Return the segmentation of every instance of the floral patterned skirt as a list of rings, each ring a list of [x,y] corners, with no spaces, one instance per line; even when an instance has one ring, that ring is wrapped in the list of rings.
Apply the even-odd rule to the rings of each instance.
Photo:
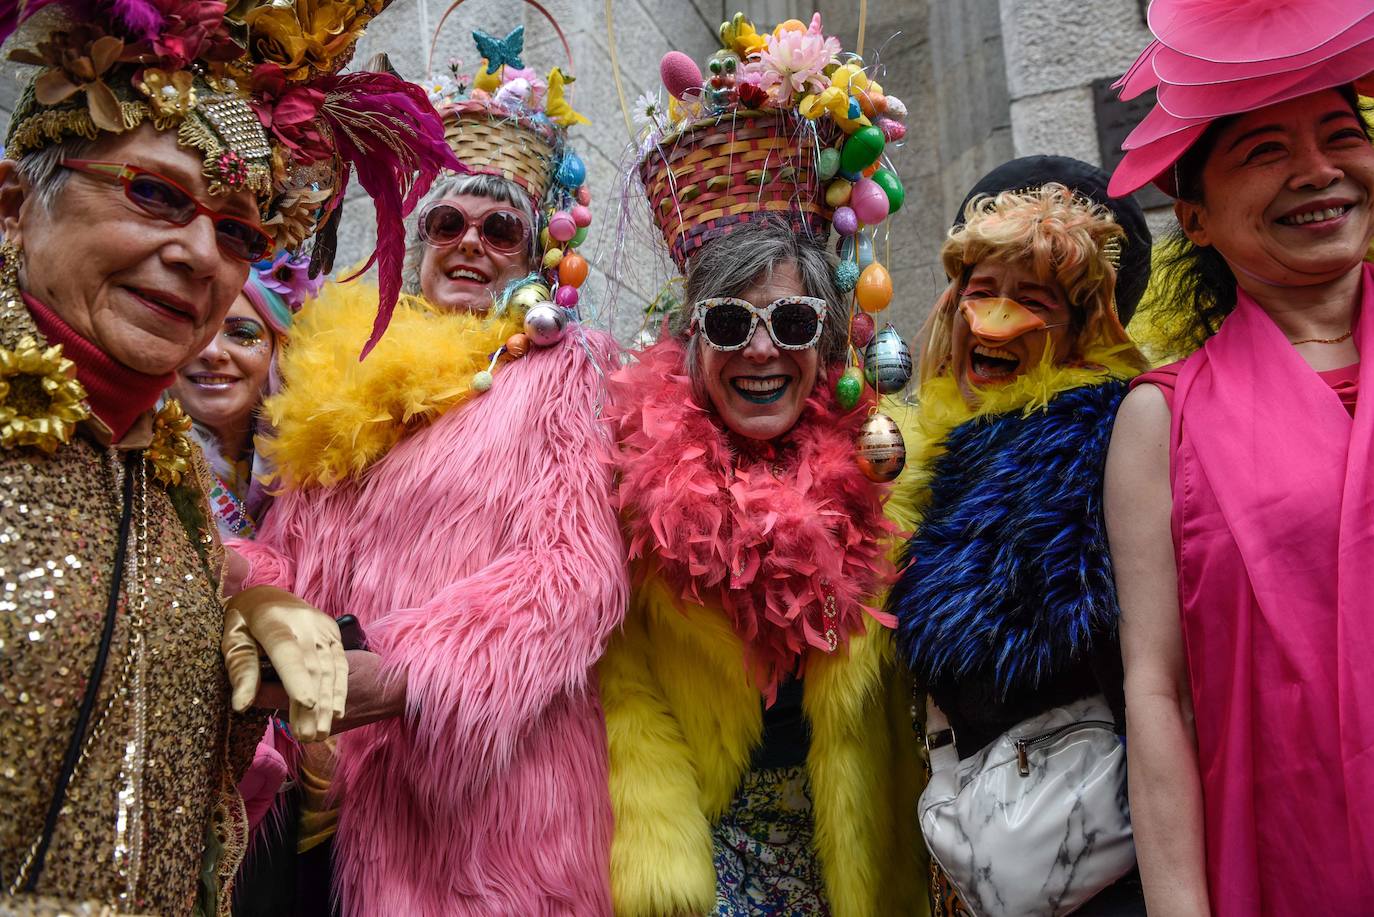
[[[717,873],[717,893],[714,914],[718,917],[795,917],[830,914],[819,863],[813,844],[813,822],[809,780],[802,766],[749,771],[731,806],[713,829],[714,860]]]

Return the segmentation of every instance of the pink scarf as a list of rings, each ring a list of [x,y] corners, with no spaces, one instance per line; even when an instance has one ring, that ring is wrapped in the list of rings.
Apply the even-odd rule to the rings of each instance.
[[[1193,689],[1207,825],[1208,872],[1214,911],[1224,914],[1301,913],[1316,899],[1327,914],[1374,913],[1374,464],[1374,319],[1360,322],[1357,331],[1362,399],[1352,418],[1328,384],[1308,366],[1256,302],[1240,291],[1236,310],[1202,350],[1182,366],[1173,397],[1175,526],[1182,619]],[[1374,317],[1374,268],[1363,266],[1361,315]]]

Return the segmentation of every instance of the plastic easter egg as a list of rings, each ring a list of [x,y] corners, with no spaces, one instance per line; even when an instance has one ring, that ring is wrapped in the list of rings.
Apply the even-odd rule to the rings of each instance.
[[[547,301],[551,294],[549,287],[542,283],[528,283],[514,291],[509,298],[508,305],[513,308],[525,312],[541,302]]]
[[[849,100],[846,115],[849,120],[856,120],[862,116],[862,112],[860,104],[857,99],[851,97]]]
[[[905,444],[899,428],[891,418],[881,413],[875,413],[865,422],[856,440],[856,459],[863,473],[871,480],[879,483],[891,481],[899,475],[905,464],[906,456]]]
[[[882,93],[871,90],[857,92],[856,97],[863,114],[868,117],[872,118],[885,112],[887,107],[886,97]]]
[[[524,321],[524,332],[535,346],[547,347],[561,340],[565,331],[567,322],[567,314],[564,309],[550,302],[544,301],[527,310]]]
[[[555,293],[555,304],[566,309],[570,309],[576,306],[579,299],[579,294],[576,287],[568,285],[560,285]]]
[[[866,268],[874,262],[874,245],[872,233],[868,231],[861,231],[854,236],[856,243],[854,253],[854,259],[861,268]]]
[[[592,200],[590,190],[587,185],[584,185],[577,189],[575,196],[578,203],[584,206],[589,206]]]
[[[575,253],[567,253],[558,265],[559,284],[570,287],[580,287],[587,277],[589,272],[589,265],[585,258]]]
[[[904,139],[906,132],[906,126],[900,122],[887,118],[880,118],[876,125],[882,132],[887,142],[891,143],[895,143]]]
[[[819,178],[823,181],[827,181],[834,177],[840,166],[840,150],[828,147],[820,151],[817,163]]]
[[[862,395],[863,387],[863,380],[861,371],[856,367],[848,367],[837,381],[835,388],[836,399],[844,410],[851,410],[857,405]]]
[[[875,322],[872,316],[865,312],[860,312],[851,318],[850,337],[853,345],[860,348],[866,347],[874,337],[875,329]]]
[[[886,112],[890,118],[899,120],[904,119],[907,115],[908,111],[905,105],[899,98],[888,95],[887,102]]]
[[[585,182],[587,171],[585,165],[577,153],[566,149],[555,174],[555,180],[566,189],[576,189]]]
[[[838,178],[831,181],[826,189],[825,198],[828,206],[836,208],[849,203],[852,186],[850,182],[842,178]]]
[[[582,245],[586,240],[588,233],[588,227],[582,227],[577,229],[573,237],[568,244],[572,247],[576,247]]]
[[[864,355],[864,374],[868,383],[881,394],[891,394],[904,389],[912,377],[912,358],[909,348],[892,325],[888,324],[866,347]]]
[[[846,140],[841,152],[841,171],[859,172],[878,159],[884,149],[885,141],[882,131],[874,126],[867,126],[858,130]]]
[[[835,209],[832,223],[836,232],[843,236],[851,236],[858,230],[858,218],[852,208],[848,206],[841,206]]]
[[[807,32],[807,28],[806,24],[797,19],[788,19],[778,24],[773,31],[775,37],[779,36],[786,31]]]
[[[555,247],[547,250],[544,254],[542,260],[542,266],[545,270],[556,268],[565,254],[561,248]]]
[[[570,213],[576,226],[580,228],[588,227],[592,221],[592,214],[590,208],[584,205],[579,205],[572,206]]]
[[[864,178],[854,185],[850,201],[850,205],[860,221],[869,226],[876,225],[886,218],[888,211],[888,199],[882,188],[870,178]]]
[[[539,230],[539,242],[541,250],[546,250],[553,247],[553,240],[549,234],[547,226]]]
[[[867,312],[874,313],[884,310],[889,304],[894,293],[890,276],[881,264],[874,262],[865,267],[861,273],[855,289],[855,298],[860,307]]]
[[[662,82],[670,95],[679,99],[685,99],[690,91],[700,90],[703,82],[703,76],[696,62],[688,55],[679,51],[670,51],[662,57],[660,64],[660,74]]]
[[[562,243],[569,242],[574,236],[578,229],[571,215],[566,212],[558,211],[550,218],[548,224],[548,232],[551,238]]]
[[[905,194],[904,188],[899,178],[891,171],[887,169],[879,169],[872,177],[872,181],[882,189],[888,201],[888,213],[895,213],[900,210],[904,202]]]
[[[837,288],[842,292],[846,293],[854,289],[860,274],[860,267],[852,259],[839,262],[835,269],[835,280]],[[846,238],[846,241],[850,241],[852,246],[852,240]]]

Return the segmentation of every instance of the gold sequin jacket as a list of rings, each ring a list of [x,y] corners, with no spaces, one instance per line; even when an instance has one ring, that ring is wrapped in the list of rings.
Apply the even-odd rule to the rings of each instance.
[[[206,469],[193,449],[191,472],[175,487],[161,484],[145,460],[129,465],[135,478],[130,546],[110,653],[75,771],[34,894],[16,894],[26,879],[100,641],[118,540],[127,453],[148,447],[154,430],[152,413],[141,418],[119,443],[110,444],[110,431],[93,416],[77,425],[68,442],[51,452],[6,440],[4,414],[0,415],[0,914],[117,913],[229,913],[228,886],[246,845],[246,817],[234,784],[250,760],[263,720],[232,715],[220,647],[224,617],[217,584],[222,552],[205,508]],[[21,300],[11,291],[0,299],[0,349],[14,349],[29,335],[45,346]],[[0,410],[24,391],[26,381],[11,375],[0,389]]]

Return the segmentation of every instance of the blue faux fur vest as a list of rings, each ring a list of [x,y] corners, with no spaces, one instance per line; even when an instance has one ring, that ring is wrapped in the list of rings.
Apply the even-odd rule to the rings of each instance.
[[[1041,686],[1072,661],[1083,659],[1101,635],[1114,635],[1119,615],[1103,517],[1102,492],[1105,457],[1115,415],[1128,386],[1123,380],[1068,390],[1054,397],[1045,408],[1026,416],[1020,411],[977,418],[952,429],[945,441],[946,451],[935,460],[930,479],[930,499],[918,529],[906,547],[902,572],[888,599],[888,610],[897,617],[900,646],[912,671],[922,683],[975,679],[992,685],[998,697]]]

